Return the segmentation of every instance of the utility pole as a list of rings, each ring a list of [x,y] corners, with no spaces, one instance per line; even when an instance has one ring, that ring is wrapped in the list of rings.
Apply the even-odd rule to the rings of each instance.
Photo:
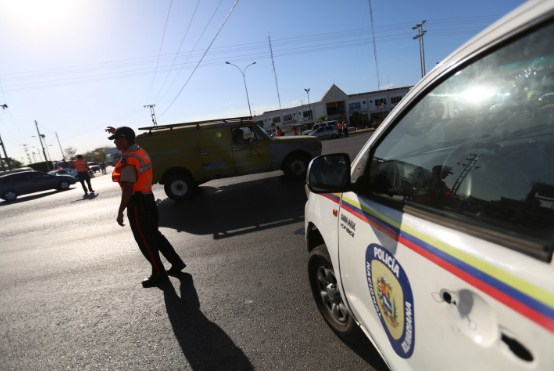
[[[309,91],[310,93],[310,88],[305,88],[304,90],[306,91],[308,100],[309,111],[309,115],[311,119],[312,123],[313,121],[313,114],[311,110],[310,98]]]
[[[27,144],[23,144],[24,151],[27,157],[28,163],[29,164],[31,163],[31,159],[28,151]]]
[[[268,35],[269,45],[273,68],[276,86],[278,99],[279,103],[279,111],[281,111],[281,103],[279,90],[278,85],[277,75],[275,67],[274,57],[272,47],[270,36],[271,35]]]
[[[57,132],[55,132],[56,138],[58,142],[62,156],[62,160],[65,161],[65,158],[61,144],[58,137]]]
[[[426,32],[427,31],[423,30],[423,26],[426,22],[426,20],[423,20],[420,24],[416,24],[412,29],[414,30],[418,29],[418,35],[414,36],[413,38],[414,40],[419,39],[420,55],[421,75],[423,78],[426,73],[425,61],[424,48],[424,44],[423,37]]]
[[[3,142],[1,136],[0,138],[0,144],[1,144],[8,167],[9,170],[11,170],[11,163],[8,156]],[[0,157],[0,163],[2,170],[3,172],[4,170],[4,163]],[[2,104],[0,107],[4,110],[8,108],[8,105],[6,104]]]
[[[155,105],[156,104],[151,104],[147,105],[144,105],[144,108],[149,108],[151,113],[151,116],[154,127],[157,127],[157,123],[154,109]]]
[[[43,153],[45,159],[46,165],[47,170],[50,170],[50,166],[49,166],[45,148],[41,139],[45,137],[45,135],[41,134],[39,130],[37,121],[35,119],[35,123],[41,146]]]

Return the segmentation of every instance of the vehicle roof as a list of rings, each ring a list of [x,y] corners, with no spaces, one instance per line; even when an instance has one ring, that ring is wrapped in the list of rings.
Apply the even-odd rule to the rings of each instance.
[[[37,172],[36,170],[25,170],[21,171],[17,171],[7,172],[0,173],[0,178],[5,177],[12,176],[10,175],[22,174],[26,173]]]
[[[158,126],[142,127],[138,130],[147,130],[151,132],[160,130],[187,127],[195,126],[198,128],[206,126],[233,126],[243,124],[255,124],[250,116],[244,117],[227,118],[217,119],[213,119],[200,121],[179,123]]]

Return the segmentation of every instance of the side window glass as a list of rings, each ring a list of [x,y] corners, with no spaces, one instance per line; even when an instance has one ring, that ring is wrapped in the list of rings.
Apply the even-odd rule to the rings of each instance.
[[[255,131],[252,127],[248,126],[238,127],[232,128],[232,136],[234,144],[248,144],[253,143],[260,139]]]
[[[486,227],[548,241],[551,246],[554,232],[554,105],[554,26],[550,24],[502,47],[456,72],[420,99],[395,125],[375,148],[357,187],[361,193],[381,197],[399,206],[408,204],[455,218],[460,218]],[[353,169],[354,180],[361,169]]]

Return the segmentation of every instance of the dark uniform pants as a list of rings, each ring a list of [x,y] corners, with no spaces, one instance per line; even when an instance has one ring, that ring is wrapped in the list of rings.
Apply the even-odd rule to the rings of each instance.
[[[153,194],[145,194],[135,193],[131,198],[127,208],[127,216],[136,241],[141,251],[152,267],[152,276],[157,277],[166,275],[165,269],[160,259],[160,252],[173,266],[178,266],[183,264],[182,260],[164,235],[158,230],[158,211]]]
[[[91,192],[93,192],[91,185],[91,181],[88,172],[78,172],[77,174],[80,182],[85,193]],[[85,186],[85,181],[88,186],[88,190],[87,192],[87,188]]]

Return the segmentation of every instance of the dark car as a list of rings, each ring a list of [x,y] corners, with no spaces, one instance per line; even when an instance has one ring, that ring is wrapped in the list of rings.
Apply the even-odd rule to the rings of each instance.
[[[57,176],[66,175],[71,176],[75,178],[77,178],[78,174],[75,169],[69,168],[65,169],[62,169],[50,171],[49,170],[48,174]]]
[[[56,189],[59,191],[67,190],[70,186],[70,185],[75,183],[75,178],[67,175],[60,175],[56,176],[37,171],[24,171],[0,176],[0,198],[1,198],[7,201],[13,201],[20,195],[33,193],[51,189]]]

